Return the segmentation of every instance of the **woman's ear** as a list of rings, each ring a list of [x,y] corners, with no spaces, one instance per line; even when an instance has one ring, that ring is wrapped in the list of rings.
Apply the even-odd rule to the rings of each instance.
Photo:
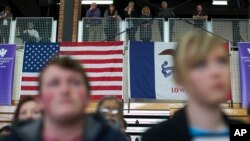
[[[41,95],[38,95],[35,100],[36,100],[36,101],[38,105],[40,110],[43,111],[44,109],[44,103],[42,99]]]

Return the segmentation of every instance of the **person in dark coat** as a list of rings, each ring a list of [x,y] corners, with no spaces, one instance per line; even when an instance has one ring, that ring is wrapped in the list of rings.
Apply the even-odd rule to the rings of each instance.
[[[115,41],[115,35],[117,34],[119,21],[121,19],[118,14],[117,10],[116,10],[114,5],[112,3],[106,11],[105,10],[104,17],[106,21],[104,28],[104,31],[107,37],[107,41]]]
[[[8,43],[9,39],[10,29],[11,19],[13,16],[12,11],[11,13],[11,9],[8,5],[4,10],[0,12],[0,43]]]
[[[143,136],[142,141],[196,141],[200,140],[219,141],[228,141],[230,137],[229,130],[229,126],[232,124],[240,124],[241,122],[234,120],[230,120],[221,110],[220,105],[222,102],[226,102],[226,98],[230,88],[230,70],[229,55],[220,39],[216,37],[203,32],[195,31],[194,32],[188,33],[181,39],[176,48],[176,51],[174,57],[174,69],[175,67],[174,79],[179,85],[184,87],[189,97],[187,104],[184,109],[176,112],[170,120],[163,122],[148,130]]]
[[[127,20],[127,28],[128,32],[127,30],[128,38],[129,40],[134,41],[136,40],[135,34],[136,34],[138,27],[137,28],[138,24],[137,26],[137,20],[133,18],[137,18],[138,16],[137,12],[135,8],[135,5],[133,1],[131,1],[127,4],[129,5],[124,9],[124,13],[125,17]]]
[[[140,21],[141,22],[140,27],[140,39],[145,42],[149,42],[152,38],[152,28],[153,20],[151,20],[152,18],[151,12],[148,6],[144,6],[146,7],[143,7],[141,16],[139,17],[142,18]]]
[[[167,1],[163,1],[161,2],[161,6],[162,7],[158,8],[159,12],[158,14],[158,18],[164,18],[164,21],[168,21],[169,18],[175,18],[174,12],[172,8],[168,8],[168,4]],[[161,36],[161,40],[164,41],[164,29],[163,22],[160,22],[159,20],[158,27],[159,25],[159,29]],[[170,41],[172,41],[173,31],[174,24],[173,22],[175,21],[171,21],[169,24],[170,28],[169,27],[170,31]]]
[[[91,115],[85,114],[84,112],[89,102],[90,96],[90,88],[89,84],[88,79],[84,70],[80,64],[67,57],[61,58],[56,58],[51,61],[42,71],[39,77],[39,85],[40,103],[43,110],[43,119],[31,122],[23,123],[14,123],[12,127],[11,135],[7,136],[3,141],[125,141],[125,138],[119,130],[116,130],[108,125],[103,118],[103,117],[97,114]]]

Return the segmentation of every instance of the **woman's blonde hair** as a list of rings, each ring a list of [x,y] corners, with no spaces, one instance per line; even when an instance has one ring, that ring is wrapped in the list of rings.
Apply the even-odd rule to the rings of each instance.
[[[174,57],[174,70],[175,68],[174,78],[177,83],[181,83],[182,79],[184,79],[184,77],[188,69],[193,67],[193,66],[199,62],[204,59],[211,49],[218,46],[221,42],[221,39],[215,36],[214,36],[202,31],[193,31],[184,35],[180,40],[177,45],[176,50]]]
[[[142,9],[142,15],[146,15],[151,13],[150,10],[151,9],[147,6],[144,6]],[[149,13],[146,12],[146,10],[149,10]]]

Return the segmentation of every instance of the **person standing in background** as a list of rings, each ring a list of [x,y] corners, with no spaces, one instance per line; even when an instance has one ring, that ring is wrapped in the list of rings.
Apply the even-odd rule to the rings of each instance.
[[[204,27],[204,23],[208,18],[207,13],[203,10],[203,6],[200,4],[199,3],[196,7],[196,10],[193,15],[193,19],[195,20],[194,25],[197,27],[206,28]]]
[[[137,28],[137,23],[136,19],[132,19],[134,18],[137,18],[138,16],[137,12],[135,8],[135,3],[132,1],[131,0],[128,4],[128,5],[124,10],[124,14],[126,19],[127,17],[127,27],[128,39],[131,41],[135,41],[136,39],[135,35],[137,31],[138,27]]]
[[[29,22],[28,25],[28,29],[24,30],[21,34],[21,38],[22,38],[24,42],[39,42],[40,40],[40,36],[37,30],[34,29],[34,25],[33,22]]]
[[[11,12],[11,8],[7,6],[4,10],[0,12],[0,21],[3,23],[0,23],[1,24],[0,29],[1,27],[0,31],[1,37],[0,43],[8,43],[10,32],[10,25],[11,19],[9,19],[13,17],[13,14]],[[2,40],[4,41],[1,41]]]
[[[144,42],[149,42],[152,38],[152,27],[153,21],[149,19],[153,19],[152,18],[151,12],[148,6],[144,6],[146,7],[143,7],[142,12],[140,18],[142,18],[142,20],[140,20],[140,23],[142,23],[140,26],[140,39]]]
[[[169,8],[168,9],[168,5],[167,1],[162,1],[161,4],[161,6],[159,10],[158,17],[159,18],[164,18],[165,21],[168,21],[169,18],[173,18],[175,17],[173,9]],[[163,25],[164,23],[160,21],[159,20],[158,24],[161,37],[161,41],[164,41],[164,27],[163,29],[164,25]],[[170,33],[168,34],[172,35],[170,37],[170,41],[172,41],[173,31],[174,21],[170,22],[169,25]]]
[[[107,41],[115,41],[115,35],[117,34],[118,28],[118,24],[120,19],[121,19],[118,14],[117,10],[116,10],[114,5],[113,4],[109,5],[109,8],[105,11],[104,16],[106,22],[104,27],[104,31],[107,37]]]
[[[90,18],[88,19],[89,25],[88,24],[89,28],[89,41],[100,41],[101,39],[101,28],[102,30],[101,23],[102,23],[101,19],[99,19],[101,16],[101,12],[99,8],[97,8],[97,4],[96,3],[92,3],[90,7],[87,11],[86,16],[86,17]]]
[[[199,3],[196,7],[196,10],[194,14],[193,15],[193,19],[197,19],[206,20],[208,19],[207,13],[204,11],[203,10],[203,6],[200,4]]]

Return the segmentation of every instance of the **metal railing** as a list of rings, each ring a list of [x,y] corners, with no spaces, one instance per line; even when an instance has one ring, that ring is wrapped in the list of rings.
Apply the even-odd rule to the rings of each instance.
[[[187,18],[180,19],[172,18],[168,20],[169,26],[169,41],[172,42],[177,42],[181,36],[187,32],[194,30],[200,30],[200,28],[208,29],[207,26],[207,21],[205,20],[199,20]]]
[[[120,36],[115,34],[120,33],[120,20],[111,18],[85,18],[81,19],[83,20],[83,41],[116,41],[120,40]]]
[[[237,46],[237,43],[240,42],[250,41],[250,24],[248,19],[245,20],[241,19],[213,19],[211,20],[212,24],[212,29],[214,34],[215,33],[223,37],[233,43],[233,46]]]
[[[10,33],[10,27],[12,22],[12,18],[7,18],[3,19],[0,19],[0,42],[1,44],[5,44],[9,43]]]
[[[126,31],[127,38],[126,36],[126,41],[146,41],[144,42],[153,41],[164,41],[164,19],[160,18],[153,18],[155,19],[147,18],[127,18],[125,20],[127,32]]]
[[[18,45],[24,45],[25,42],[51,42],[52,34],[53,18],[51,17],[43,17],[45,18],[37,17],[18,17],[17,19],[16,17],[16,22],[15,39],[15,43]]]

